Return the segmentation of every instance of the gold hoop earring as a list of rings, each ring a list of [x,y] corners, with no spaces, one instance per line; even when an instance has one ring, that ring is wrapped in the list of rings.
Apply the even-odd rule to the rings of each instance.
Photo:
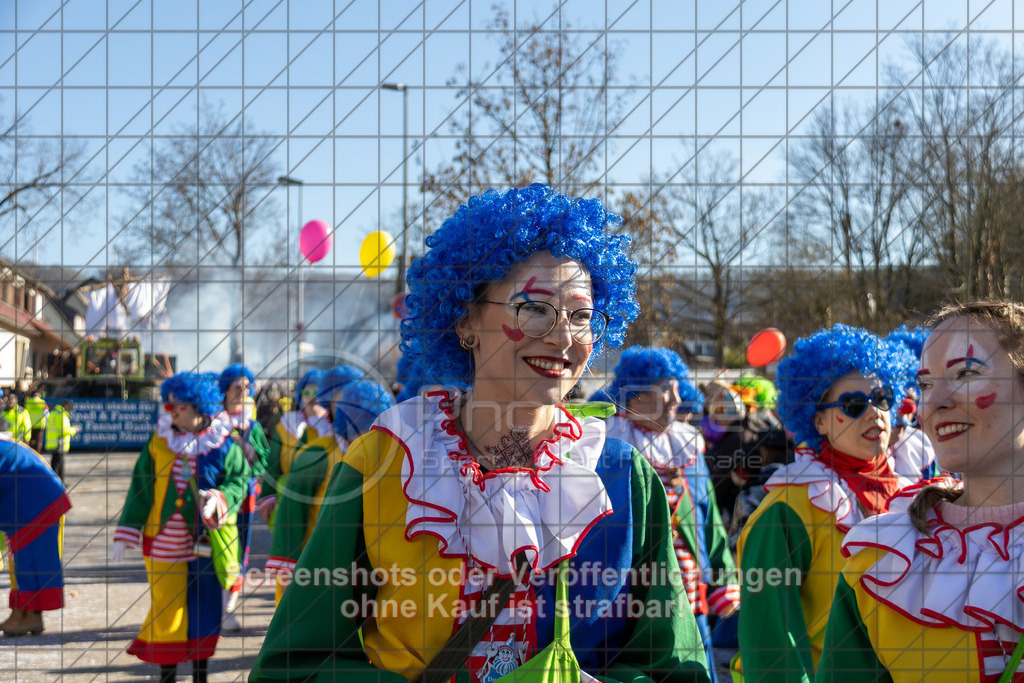
[[[475,335],[471,334],[459,339],[459,344],[463,349],[468,351],[472,349],[476,344],[476,339]]]

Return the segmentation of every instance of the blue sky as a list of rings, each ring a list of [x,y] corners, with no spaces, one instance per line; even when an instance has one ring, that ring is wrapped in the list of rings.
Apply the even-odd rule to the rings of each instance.
[[[492,0],[385,1],[357,0],[267,0],[203,2],[127,0],[15,0],[0,7],[0,91],[3,117],[24,116],[19,135],[79,139],[91,161],[81,176],[87,199],[60,222],[48,211],[3,240],[5,255],[39,261],[91,269],[105,266],[126,206],[121,192],[135,164],[146,157],[154,140],[195,119],[199,99],[221,104],[229,116],[239,115],[276,139],[282,168],[304,182],[304,220],[322,218],[336,227],[336,245],[329,263],[353,267],[361,238],[382,225],[394,225],[401,205],[401,94],[378,88],[383,81],[408,84],[410,137],[423,142],[409,168],[413,193],[424,164],[434,166],[452,153],[445,121],[458,112],[454,89],[446,84],[464,62],[477,77],[496,59],[495,40],[485,32]],[[874,99],[886,65],[906,58],[905,42],[926,33],[969,28],[1010,43],[1020,1],[960,2],[775,0],[675,2],[665,0],[521,1],[513,7],[519,21],[542,19],[548,29],[566,28],[617,51],[629,114],[607,147],[605,181],[617,188],[631,187],[653,172],[675,173],[688,161],[688,146],[709,144],[732,151],[740,159],[743,182],[785,184],[786,151],[813,110],[830,102]],[[295,190],[269,189],[289,211],[289,228],[298,222]]]

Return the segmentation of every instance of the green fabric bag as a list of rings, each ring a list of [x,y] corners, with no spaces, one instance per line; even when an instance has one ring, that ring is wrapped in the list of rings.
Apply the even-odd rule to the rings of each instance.
[[[206,528],[197,513],[195,522],[196,526],[203,527],[197,538],[196,546],[208,546],[212,552],[210,556],[219,582],[223,589],[228,590],[234,585],[241,575],[241,567],[239,561],[239,538],[237,528],[237,516],[233,515],[220,527],[216,529]],[[200,501],[201,497],[199,488],[188,464],[186,457],[182,453],[183,470],[189,472],[189,484],[195,501]]]
[[[581,683],[581,670],[577,659],[572,650],[570,639],[570,621],[568,612],[569,600],[564,574],[568,571],[568,561],[563,561],[559,566],[559,574],[556,582],[554,636],[550,645],[513,671],[497,679],[497,683]]]
[[[226,590],[231,588],[237,581],[241,574],[241,568],[238,558],[238,546],[239,540],[236,519],[234,515],[229,521],[217,529],[204,529],[204,533],[209,539],[212,550],[212,555],[211,559],[220,584]]]

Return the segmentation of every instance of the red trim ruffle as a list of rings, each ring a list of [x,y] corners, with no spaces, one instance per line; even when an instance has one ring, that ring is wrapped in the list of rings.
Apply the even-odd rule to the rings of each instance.
[[[33,611],[49,611],[63,608],[65,603],[63,587],[52,587],[33,591],[11,590],[9,597],[9,608]]]
[[[129,647],[127,652],[145,662],[163,665],[177,664],[182,662],[209,659],[214,655],[219,635],[214,635],[196,639],[190,639],[185,642],[157,643],[146,641],[140,638],[136,638]]]

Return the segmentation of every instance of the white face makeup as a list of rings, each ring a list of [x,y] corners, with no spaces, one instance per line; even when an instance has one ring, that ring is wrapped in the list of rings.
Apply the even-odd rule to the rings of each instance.
[[[815,426],[822,435],[826,437],[834,449],[860,460],[869,461],[887,451],[891,436],[891,418],[888,408],[883,409],[869,402],[861,414],[853,418],[840,407],[830,407],[815,413]],[[859,392],[870,395],[874,389],[883,385],[878,379],[866,377],[858,373],[850,373],[838,379],[827,392],[822,403],[838,402],[844,394]]]
[[[472,334],[477,340],[474,350],[474,395],[477,399],[550,405],[557,405],[583,375],[594,345],[579,342],[571,334],[568,316],[578,309],[593,308],[593,294],[589,275],[577,261],[566,257],[555,257],[549,252],[537,252],[515,266],[504,280],[489,287],[484,297],[486,301],[479,304],[459,329],[462,337]],[[551,304],[559,313],[555,327],[543,337],[535,338],[524,335],[517,326],[515,310],[510,304],[539,301]]]
[[[1013,455],[1024,450],[1024,393],[1019,376],[994,332],[986,326],[969,318],[960,317],[944,321],[930,334],[923,351],[918,379],[921,390],[919,417],[922,427],[931,439],[939,465],[946,470],[971,475],[1010,475],[1013,471]]]

